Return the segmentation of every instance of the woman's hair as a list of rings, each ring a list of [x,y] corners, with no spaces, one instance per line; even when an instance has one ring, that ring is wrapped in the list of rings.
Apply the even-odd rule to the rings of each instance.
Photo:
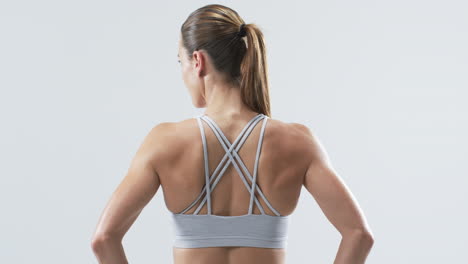
[[[246,42],[242,36],[238,34],[244,21],[237,12],[230,8],[219,4],[211,4],[202,7],[192,12],[181,26],[181,40],[184,47],[187,51],[190,59],[193,52],[202,49],[206,51],[210,57],[216,70],[224,76],[225,81],[234,85],[240,87],[241,97],[244,103],[254,111],[270,116],[270,101],[269,97],[268,72],[266,57],[266,51],[263,34],[259,28],[253,23],[244,25]]]

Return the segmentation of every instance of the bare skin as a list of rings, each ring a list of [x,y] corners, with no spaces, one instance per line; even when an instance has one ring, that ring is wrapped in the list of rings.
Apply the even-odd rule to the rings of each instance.
[[[282,215],[288,215],[292,213],[297,204],[307,164],[306,160],[301,157],[301,142],[300,137],[305,137],[304,133],[290,125],[277,120],[270,119],[266,126],[259,163],[257,178],[257,183],[271,204]],[[182,132],[185,141],[180,143],[180,150],[169,158],[161,162],[160,178],[164,191],[164,197],[167,207],[171,212],[178,213],[188,206],[196,198],[204,184],[203,167],[203,155],[201,138],[198,126],[194,119],[189,119],[173,126],[180,126],[174,130]],[[213,247],[200,249],[174,248],[173,252],[175,264],[196,263],[284,263],[285,249],[279,249],[244,247]],[[239,175],[231,163],[212,193],[212,213],[218,215],[240,215],[248,213],[249,194]],[[255,155],[261,127],[259,122],[238,152],[252,176],[254,167]],[[208,142],[210,174],[213,172],[225,153],[209,126],[204,124]],[[248,118],[234,117],[227,122],[223,122],[218,118],[212,117],[232,143],[243,127],[256,113],[251,113]],[[268,215],[274,215],[262,199],[258,199]],[[207,208],[205,203],[200,213],[207,214]],[[191,214],[199,203],[186,212]],[[253,213],[260,214],[258,209],[255,205]]]
[[[342,240],[336,256],[334,264],[363,264],[373,244],[373,237],[365,218],[351,192],[333,168],[325,150],[310,128],[298,123],[287,123],[270,117],[266,126],[258,168],[257,183],[271,204],[282,215],[289,215],[293,213],[303,186],[314,198],[326,216],[342,235]],[[124,236],[146,205],[162,186],[165,204],[171,212],[178,213],[189,205],[198,195],[204,183],[202,140],[195,118],[189,118],[178,122],[167,122],[156,125],[146,136],[131,163],[127,174],[110,198],[100,218],[92,239],[92,249],[100,263],[128,263],[121,243]],[[179,41],[179,52],[182,68],[182,76],[196,107],[206,107],[205,113],[216,122],[229,140],[233,142],[247,122],[257,114],[242,103],[239,90],[228,86],[213,68],[209,58],[203,50],[195,51],[190,61]],[[190,249],[182,248],[173,248],[174,264],[261,263],[285,263],[285,249],[279,249],[244,247],[211,247]],[[249,201],[249,194],[236,171],[231,164],[212,193],[212,213],[218,215],[241,215],[247,213]],[[259,122],[238,153],[252,174],[256,148],[261,126]],[[209,126],[203,122],[207,138],[210,170],[211,174],[225,153]],[[263,200],[259,199],[267,214],[274,215],[265,204]],[[199,214],[207,213],[205,205]],[[255,205],[253,213],[261,213]],[[186,213],[194,212],[195,206]]]

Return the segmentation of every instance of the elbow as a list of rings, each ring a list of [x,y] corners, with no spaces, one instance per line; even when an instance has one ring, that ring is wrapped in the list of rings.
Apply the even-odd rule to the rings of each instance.
[[[366,242],[369,246],[370,249],[373,245],[374,243],[374,235],[369,231],[364,231],[362,237],[363,235],[363,240],[366,241]]]
[[[366,229],[357,229],[344,233],[343,236],[344,239],[348,238],[354,241],[360,245],[367,248],[371,248],[373,246],[375,239],[373,234],[370,230]]]
[[[94,235],[92,239],[90,245],[93,252],[98,253],[104,249],[107,245],[114,243],[118,241],[121,241],[121,239],[115,236],[103,234],[99,234],[101,235]]]
[[[95,252],[99,252],[102,247],[103,244],[105,243],[106,239],[104,236],[94,236],[91,240],[90,246],[94,253]]]

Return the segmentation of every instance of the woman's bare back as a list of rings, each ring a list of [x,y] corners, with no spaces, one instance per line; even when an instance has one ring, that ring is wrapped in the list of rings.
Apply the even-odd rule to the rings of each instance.
[[[310,160],[307,156],[304,142],[307,136],[298,123],[287,123],[270,118],[266,125],[259,160],[257,175],[257,184],[272,206],[283,216],[292,214],[297,204],[307,167]],[[171,123],[173,133],[167,136],[166,153],[156,161],[165,203],[170,212],[179,213],[195,200],[205,184],[202,141],[199,127],[195,118],[191,118],[175,123]],[[174,264],[219,263],[273,263],[284,263],[286,251],[282,248],[229,247],[179,248],[173,247]],[[250,194],[235,168],[230,164],[221,179],[211,193],[212,209],[212,214],[227,216],[243,215],[248,212]],[[252,131],[238,152],[240,157],[251,174],[253,173],[255,157],[261,126],[257,124]],[[218,125],[230,142],[235,140],[243,127],[256,113],[251,115],[235,118],[222,118],[211,117]],[[224,150],[209,126],[202,121],[205,131],[211,175],[225,154]],[[274,215],[262,199],[258,199],[267,214]],[[192,214],[198,206],[199,202],[189,210],[184,214]],[[198,214],[207,214],[207,208],[205,204]],[[254,205],[253,214],[259,214],[260,210]]]

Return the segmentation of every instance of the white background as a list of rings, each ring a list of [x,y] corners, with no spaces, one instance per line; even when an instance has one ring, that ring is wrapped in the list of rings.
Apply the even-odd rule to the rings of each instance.
[[[264,31],[268,52],[273,119],[306,124],[318,135],[337,170],[357,199],[373,231],[375,243],[366,263],[467,263],[468,141],[467,89],[468,85],[468,4],[463,1],[396,0],[392,1],[219,1],[238,12],[247,23],[255,23]],[[155,124],[167,121],[179,121],[199,114],[203,109],[194,108],[182,80],[177,59],[177,43],[181,24],[193,10],[213,2],[197,1],[26,1],[0,2],[0,263],[97,263],[90,246],[91,237],[105,203],[124,176],[130,161],[144,137]],[[310,194],[304,188],[298,206],[291,219],[286,264],[333,263],[341,236],[327,220]],[[160,189],[124,238],[124,248],[130,263],[172,263],[172,232]]]

